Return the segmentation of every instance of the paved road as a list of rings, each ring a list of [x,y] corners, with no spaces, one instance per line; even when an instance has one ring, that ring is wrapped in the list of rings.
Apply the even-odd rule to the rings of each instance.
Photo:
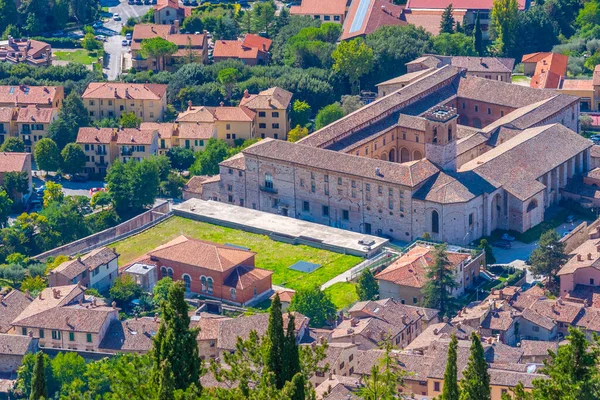
[[[102,181],[73,182],[72,182],[65,179],[59,182],[63,187],[63,191],[65,195],[70,196],[80,195],[92,198],[91,197],[89,190],[94,187],[104,187],[105,183]],[[35,188],[45,185],[45,181],[42,180],[36,177],[33,177],[33,184]]]
[[[147,5],[129,5],[127,0],[121,1],[110,0],[101,2],[102,6],[109,6],[109,13],[113,14],[118,13],[121,17],[121,21],[115,21],[111,18],[105,22],[103,28],[96,29],[96,34],[102,34],[108,37],[104,47],[105,51],[108,56],[108,62],[103,71],[108,80],[117,80],[121,72],[123,55],[130,51],[129,47],[122,45],[122,40],[126,38],[119,33],[129,17],[139,18],[145,14],[153,6]]]

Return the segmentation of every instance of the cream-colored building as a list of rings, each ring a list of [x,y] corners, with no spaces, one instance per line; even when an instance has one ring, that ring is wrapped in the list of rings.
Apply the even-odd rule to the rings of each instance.
[[[176,124],[172,123],[163,123],[147,122],[143,122],[140,126],[140,130],[152,130],[158,132],[158,155],[165,155],[173,147],[179,147],[179,134],[178,129]]]
[[[256,113],[254,120],[255,137],[264,138],[272,138],[276,139],[287,140],[287,133],[290,129],[290,117],[292,93],[278,87],[273,87],[263,91],[256,95],[250,95],[246,89],[239,105],[248,108]]]
[[[158,151],[158,131],[154,130],[145,130],[133,128],[125,128],[127,129],[122,129],[117,132],[116,145],[120,161],[125,163],[132,159],[136,161],[140,161],[153,155],[157,155]]]
[[[83,127],[79,129],[78,135],[76,141],[82,148],[86,156],[86,163],[83,171],[88,174],[101,177],[105,176],[108,168],[113,161],[117,158],[118,154],[116,146],[116,129],[110,128]]]
[[[34,105],[30,105],[30,106],[19,108],[17,113],[16,125],[19,139],[22,139],[25,145],[25,151],[31,153],[34,151],[36,143],[43,138],[47,137],[49,125],[58,118],[58,110],[55,108],[44,108]]]
[[[16,333],[24,336],[29,335],[39,340],[39,346],[43,347],[84,351],[97,351],[111,322],[118,319],[118,308],[105,306],[85,298],[84,292],[85,287],[77,285],[71,285],[43,289],[39,294],[21,313],[12,323]]]
[[[105,82],[93,82],[89,84],[82,97],[85,106],[88,110],[91,119],[97,121],[105,118],[109,118],[118,120],[123,113],[132,112],[144,122],[152,122],[163,121],[167,103],[166,95],[167,85],[159,84],[143,84],[127,83]]]

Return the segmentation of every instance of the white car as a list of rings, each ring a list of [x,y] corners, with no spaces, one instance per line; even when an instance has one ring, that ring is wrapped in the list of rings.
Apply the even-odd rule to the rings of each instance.
[[[128,45],[128,41],[126,40],[122,40],[122,44],[123,46],[127,46]]]
[[[116,21],[120,21],[121,19],[120,15],[118,13],[114,13],[113,16],[113,20]]]

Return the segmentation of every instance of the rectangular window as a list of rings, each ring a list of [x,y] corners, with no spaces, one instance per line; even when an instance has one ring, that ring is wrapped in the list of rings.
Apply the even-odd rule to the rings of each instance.
[[[300,180],[300,186],[303,187],[304,187],[304,180],[302,177]]]
[[[490,106],[489,108],[488,106],[487,111],[488,115],[491,115],[492,113]]]
[[[324,182],[329,182],[327,173],[325,176],[324,174]]]
[[[262,111],[258,113],[260,118],[265,117],[266,117],[266,112]]]
[[[535,332],[539,332],[539,326],[534,325],[533,327],[532,325],[532,330]]]
[[[69,341],[75,341],[75,336],[74,332],[69,332]]]
[[[273,123],[272,126],[273,129],[279,129],[279,123]]]
[[[383,191],[383,187],[380,185],[378,185],[378,194],[381,195],[382,195]]]
[[[44,338],[45,334],[44,330],[42,329],[40,329],[39,332],[39,336],[42,340]]]
[[[329,215],[329,207],[327,206],[322,206],[322,215],[326,217],[330,216]]]
[[[367,192],[370,191],[370,184],[366,184],[365,187],[365,188]]]
[[[352,180],[351,183],[352,188],[356,188],[356,181]]]
[[[324,191],[325,195],[329,195],[329,187],[327,183],[324,188]]]
[[[469,226],[472,226],[473,224],[473,213],[469,214]]]
[[[342,179],[340,176],[338,179],[338,185],[342,185]]]
[[[440,392],[440,382],[434,382],[434,391],[439,392]]]
[[[226,130],[230,130],[231,128],[230,124],[226,124]]]
[[[388,204],[388,208],[391,210],[393,210],[393,200],[394,199],[390,198]]]
[[[95,104],[94,100],[90,100],[89,103],[90,106],[94,106]]]
[[[419,143],[419,136],[417,135],[416,134],[415,139],[416,143]]]
[[[592,278],[590,278],[590,285],[594,285],[594,279]]]
[[[389,196],[393,196],[393,188],[389,188],[389,192],[388,190],[389,193]]]
[[[310,206],[308,201],[303,201],[303,211],[306,212],[310,212]]]
[[[84,150],[87,151],[89,151],[89,144],[85,144],[84,146]]]
[[[315,193],[316,189],[316,186],[314,181],[311,181],[311,192],[314,193]]]
[[[266,123],[259,123],[259,128],[264,129],[266,129]]]
[[[56,330],[52,330],[52,339],[55,340],[59,340],[61,339],[61,335],[60,331]]]
[[[272,112],[272,117],[275,118],[279,118],[279,112]]]
[[[474,108],[475,112],[478,112],[478,105],[475,105]]]
[[[340,16],[339,15],[335,15],[334,17],[334,21],[340,21]]]
[[[329,15],[325,15],[324,17],[324,21],[330,21],[330,16]]]
[[[400,206],[399,208],[402,213],[404,210],[404,205],[403,200],[400,200]]]
[[[87,333],[86,338],[87,343],[92,343],[92,335],[91,333]]]
[[[417,304],[418,300],[417,297],[413,297],[413,304]]]
[[[227,185],[227,190],[230,191],[234,190],[233,189],[232,185],[230,184]]]
[[[356,191],[353,189],[351,192],[351,196],[352,198],[356,198]]]
[[[343,210],[342,213],[342,219],[347,221],[348,219],[349,221],[349,210]]]

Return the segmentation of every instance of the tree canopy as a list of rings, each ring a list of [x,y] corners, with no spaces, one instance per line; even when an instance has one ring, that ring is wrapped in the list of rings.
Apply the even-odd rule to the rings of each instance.
[[[300,313],[310,318],[310,325],[316,327],[322,327],[329,321],[333,320],[336,314],[336,309],[329,296],[318,287],[311,288],[298,290],[292,299],[289,309]]]

